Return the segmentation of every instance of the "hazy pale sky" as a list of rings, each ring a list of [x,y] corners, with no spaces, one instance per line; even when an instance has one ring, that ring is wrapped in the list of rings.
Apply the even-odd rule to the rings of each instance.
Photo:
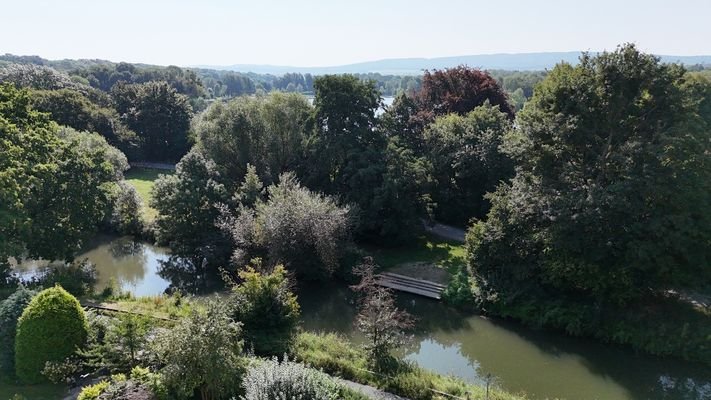
[[[300,66],[326,66],[399,57],[431,57],[499,53],[614,49],[621,42],[635,42],[642,50],[658,54],[681,55],[711,54],[711,0],[509,0],[503,1],[485,0],[305,0],[299,1],[279,0],[0,0],[0,53],[36,55],[51,59],[74,58],[95,58],[166,65],[226,65],[240,63]]]

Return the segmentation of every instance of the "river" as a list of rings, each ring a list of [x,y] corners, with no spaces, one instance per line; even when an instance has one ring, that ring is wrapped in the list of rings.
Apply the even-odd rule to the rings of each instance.
[[[439,302],[399,293],[398,302],[418,319],[410,345],[403,352],[403,356],[425,368],[444,374],[452,374],[474,383],[481,383],[487,374],[491,374],[496,385],[513,392],[524,391],[533,399],[554,398],[588,400],[638,400],[649,399],[692,400],[711,399],[711,369],[697,364],[637,354],[623,347],[605,345],[595,341],[569,337],[561,334],[530,329],[513,322],[462,314]],[[112,278],[124,289],[138,296],[160,294],[173,285],[184,287],[191,279],[166,249],[122,238],[99,237],[81,256],[96,264],[98,273],[97,290],[102,290]],[[355,310],[350,290],[344,285],[330,283],[303,287],[297,292],[302,309],[303,329],[315,331],[338,332],[357,342],[363,339],[353,328]],[[38,264],[26,263],[20,268],[27,272],[37,268]]]

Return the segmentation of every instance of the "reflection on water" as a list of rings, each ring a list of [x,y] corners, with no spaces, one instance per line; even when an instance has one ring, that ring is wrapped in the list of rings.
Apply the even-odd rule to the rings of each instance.
[[[684,400],[711,399],[711,369],[699,365],[635,354],[622,348],[547,332],[527,329],[515,323],[462,314],[438,302],[402,294],[398,296],[398,303],[418,318],[413,340],[404,351],[404,357],[436,372],[455,375],[473,383],[482,383],[482,377],[491,374],[499,386],[513,392],[524,391],[532,398],[631,400],[653,399]],[[122,288],[138,296],[159,294],[176,289],[192,293],[201,293],[219,287],[219,278],[206,274],[200,261],[171,256],[167,249],[124,238],[99,237],[80,258],[87,258],[96,265],[98,276],[97,289],[102,290],[113,277]],[[343,333],[357,343],[364,339],[353,328],[355,308],[351,292],[347,287],[333,283],[322,283],[301,288],[298,299],[302,307],[302,323],[305,330]],[[26,262],[17,268],[29,274],[43,263]]]
[[[107,287],[113,279],[123,291],[129,291],[136,296],[143,296],[160,294],[166,291],[170,285],[170,281],[160,276],[158,272],[160,264],[169,259],[169,249],[150,245],[146,243],[136,241],[129,237],[114,238],[112,241],[105,238],[98,238],[94,246],[86,246],[90,249],[78,257],[85,258],[96,265],[98,277],[95,289],[99,291]]]
[[[431,370],[460,377],[470,382],[481,384],[488,373],[494,375],[496,384],[510,391],[524,391],[532,398],[635,400],[642,399],[698,400],[711,398],[711,369],[699,365],[635,354],[627,349],[542,331],[526,329],[515,323],[465,315],[434,301],[400,293],[398,303],[418,318],[413,340],[405,350],[405,358]],[[362,336],[352,328],[355,313],[352,296],[346,287],[310,287],[300,290],[299,299],[302,306],[304,328],[308,330],[344,333],[356,342],[363,341]]]

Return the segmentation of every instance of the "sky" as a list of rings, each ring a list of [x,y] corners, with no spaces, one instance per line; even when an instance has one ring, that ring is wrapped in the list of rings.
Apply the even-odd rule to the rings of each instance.
[[[455,56],[481,54],[592,50],[612,50],[620,43],[634,42],[644,51],[667,55],[711,55],[711,0],[508,0],[504,1],[458,0],[202,0],[0,0],[0,54],[37,55],[48,59],[93,58],[164,65],[192,66],[198,65],[264,64],[298,66],[331,66],[390,58]]]

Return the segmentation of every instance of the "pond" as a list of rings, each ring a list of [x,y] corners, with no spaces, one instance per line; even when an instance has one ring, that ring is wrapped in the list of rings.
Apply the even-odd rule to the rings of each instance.
[[[512,322],[462,314],[439,302],[399,293],[397,301],[417,318],[416,331],[403,356],[428,369],[444,374],[452,374],[474,383],[482,383],[489,373],[498,386],[513,392],[525,391],[531,399],[557,398],[578,399],[634,400],[651,399],[690,400],[711,399],[711,369],[691,363],[636,354],[628,349],[554,333],[529,329]],[[96,264],[98,273],[97,289],[101,290],[113,278],[122,289],[132,291],[136,296],[161,294],[172,287],[193,289],[205,283],[205,278],[194,274],[189,264],[171,256],[168,249],[134,241],[129,238],[100,237],[81,255]],[[302,309],[304,330],[337,332],[347,336],[357,343],[363,339],[353,328],[355,309],[352,294],[345,285],[330,283],[303,287],[297,291]],[[21,267],[27,273],[38,266],[26,263]]]

